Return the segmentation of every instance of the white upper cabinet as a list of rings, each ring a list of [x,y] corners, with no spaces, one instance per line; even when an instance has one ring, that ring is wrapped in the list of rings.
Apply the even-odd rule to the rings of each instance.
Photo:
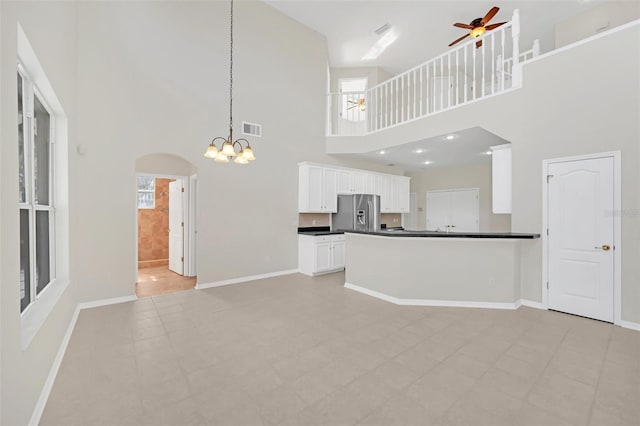
[[[352,189],[351,184],[351,172],[346,170],[337,170],[337,194],[350,194]]]
[[[338,168],[309,163],[301,163],[299,171],[299,213],[320,213],[337,211],[337,194],[372,194],[381,195],[381,213],[405,213],[409,211],[409,189],[410,177],[370,172],[363,170]]]
[[[498,214],[510,214],[512,201],[512,161],[511,144],[505,144],[491,147],[492,153],[492,197],[493,213]]]
[[[405,213],[409,212],[410,178],[402,176],[394,176],[393,181],[393,208],[394,212]]]
[[[374,189],[374,175],[370,173],[348,170],[337,170],[338,177],[337,192],[339,194],[372,194]]]
[[[311,165],[300,165],[299,170],[299,184],[298,211],[302,213],[322,213],[337,212],[337,194],[336,190],[337,176],[337,171],[333,169]]]

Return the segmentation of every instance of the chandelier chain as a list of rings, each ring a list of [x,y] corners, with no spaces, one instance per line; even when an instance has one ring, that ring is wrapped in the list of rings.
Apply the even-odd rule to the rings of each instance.
[[[231,0],[230,5],[230,83],[229,87],[230,93],[230,109],[229,113],[230,121],[229,125],[230,133],[230,137],[232,132],[233,120],[232,116],[233,114],[233,0]]]

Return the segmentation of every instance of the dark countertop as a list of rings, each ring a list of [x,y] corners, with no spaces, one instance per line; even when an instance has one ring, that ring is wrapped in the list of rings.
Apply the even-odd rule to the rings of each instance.
[[[344,231],[331,231],[329,226],[324,226],[320,227],[302,227],[298,228],[298,234],[304,235],[315,236],[319,236],[339,234],[344,234]]]
[[[446,238],[473,238],[496,239],[536,239],[540,237],[540,234],[516,233],[512,233],[470,232],[450,232],[418,231],[396,230],[370,232],[349,230],[345,233],[350,233],[370,235],[392,237],[413,237]]]

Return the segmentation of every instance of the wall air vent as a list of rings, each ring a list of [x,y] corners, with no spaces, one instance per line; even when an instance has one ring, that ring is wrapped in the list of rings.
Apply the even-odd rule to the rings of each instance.
[[[259,124],[251,123],[247,122],[243,122],[242,131],[244,135],[259,137],[261,137],[262,133],[262,126]]]

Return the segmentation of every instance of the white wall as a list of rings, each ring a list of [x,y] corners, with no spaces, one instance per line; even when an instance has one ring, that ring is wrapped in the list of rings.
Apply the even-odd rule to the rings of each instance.
[[[257,160],[249,166],[219,165],[202,156],[212,137],[228,135],[228,2],[1,2],[1,91],[5,96],[0,107],[1,149],[0,194],[2,198],[0,278],[2,416],[0,424],[27,424],[77,303],[133,295],[136,271],[135,254],[136,244],[135,167],[146,170],[168,162],[136,160],[150,154],[176,155],[198,170],[198,276],[201,283],[297,268],[297,186],[298,162],[310,161],[401,173],[398,169],[327,156],[324,152],[327,52],[325,38],[260,2],[236,2],[234,122],[237,130],[243,120],[263,124],[263,138],[251,138]],[[17,177],[16,32],[20,20],[69,118],[70,285],[26,351],[20,349]]]
[[[366,137],[327,137],[327,153],[359,153],[399,145],[478,126],[512,142],[513,188],[512,231],[542,233],[542,159],[620,150],[622,154],[622,300],[622,320],[640,323],[640,264],[636,261],[640,256],[640,196],[638,190],[640,179],[639,127],[640,105],[640,52],[638,48],[640,25],[636,24],[614,30],[564,51],[556,50],[524,65],[523,70],[523,88],[370,135]],[[542,301],[542,248],[540,239],[534,244],[522,249],[523,266],[522,297],[529,300]]]
[[[78,4],[79,24],[79,136],[87,153],[78,162],[84,178],[74,188],[83,199],[109,199],[109,209],[96,209],[92,202],[78,206],[77,225],[86,230],[83,248],[72,254],[80,259],[79,278],[89,284],[83,288],[82,301],[134,294],[135,273],[135,190],[134,186],[135,158],[156,152],[178,155],[198,169],[198,282],[203,283],[297,268],[297,163],[304,160],[359,166],[346,159],[338,160],[324,155],[326,61],[326,39],[261,2],[239,2],[235,4],[234,115],[237,130],[243,120],[263,124],[263,138],[250,138],[257,160],[247,166],[216,164],[202,155],[213,136],[228,136],[228,4],[224,2],[146,2],[124,3],[82,2]]]
[[[330,92],[334,93],[339,92],[339,80],[344,79],[367,77],[367,88],[370,88],[392,77],[392,75],[377,67],[335,67],[330,69]]]
[[[69,120],[69,142],[75,145],[77,115],[76,58],[76,4],[69,2],[52,3],[46,2],[16,2],[2,1],[0,5],[1,24],[0,28],[0,60],[2,101],[0,107],[0,183],[1,212],[0,231],[1,236],[0,247],[2,254],[0,262],[0,334],[1,338],[0,397],[2,408],[0,425],[22,425],[28,423],[33,410],[77,303],[78,282],[73,272],[74,263],[71,259],[70,283],[57,304],[27,348],[21,349],[21,320],[19,306],[19,224],[17,190],[18,185],[17,90],[16,82],[17,62],[17,26],[20,22]],[[77,228],[71,228],[70,233],[72,250],[77,244]],[[75,172],[75,162],[70,157],[69,170],[72,179],[79,177]],[[71,207],[77,203],[77,198],[71,196],[69,202]]]
[[[135,160],[135,172],[140,173],[162,175],[185,176],[190,176],[197,173],[197,169],[192,164],[178,156],[174,155],[159,153],[142,156]]]
[[[453,167],[444,167],[428,169],[409,175],[411,179],[411,192],[417,192],[417,206],[418,210],[417,229],[426,229],[426,191],[468,188],[479,188],[479,232],[509,232],[511,228],[511,215],[503,214],[492,214],[492,188],[491,175],[492,167],[489,160],[486,164],[464,165]]]
[[[640,2],[636,1],[607,1],[577,15],[557,24],[555,30],[555,47],[558,48],[594,35],[599,32],[610,29],[640,18]]]

